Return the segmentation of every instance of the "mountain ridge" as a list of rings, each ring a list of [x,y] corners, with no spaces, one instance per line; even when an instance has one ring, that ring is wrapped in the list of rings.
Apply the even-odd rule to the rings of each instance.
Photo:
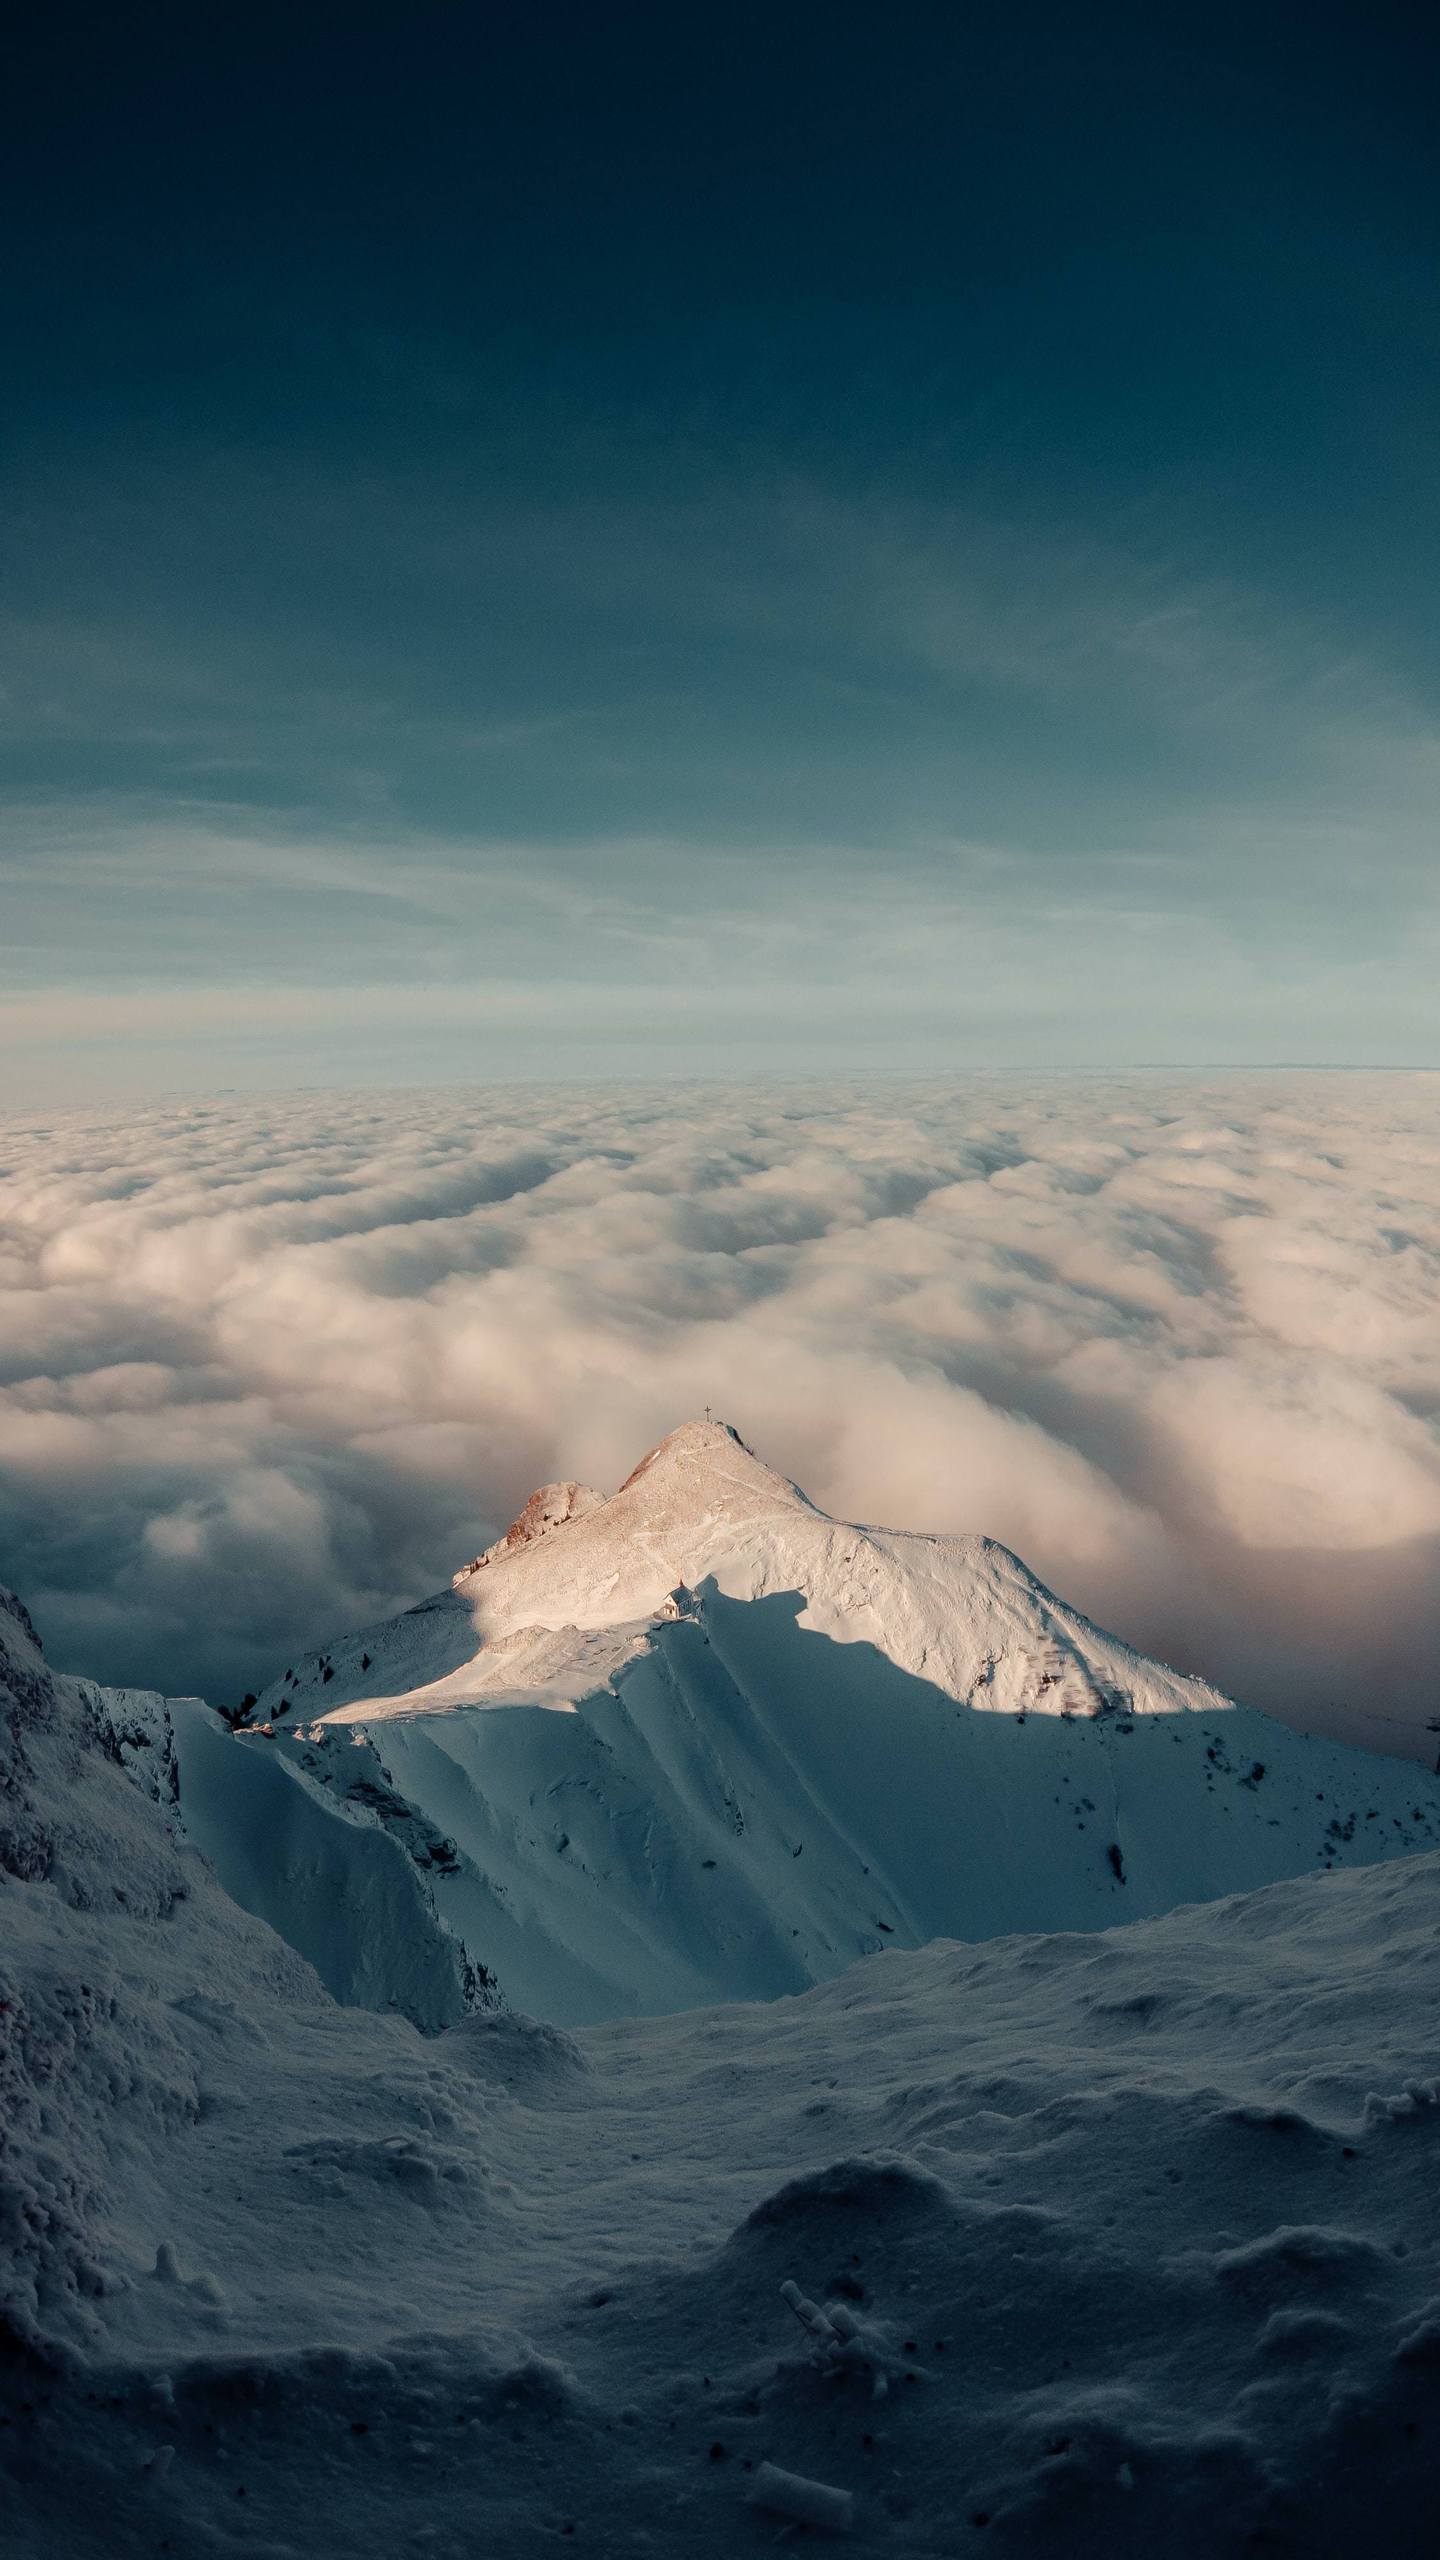
[[[501,1538],[430,1601],[303,1660],[260,1697],[257,1730],[219,1737],[206,1709],[173,1707],[180,1808],[235,1893],[286,1932],[287,1884],[262,1853],[287,1781],[305,1800],[295,1853],[296,1941],[332,1982],[346,1960],[318,1919],[305,1863],[321,1811],[349,1827],[326,1851],[377,1827],[405,1852],[432,1928],[464,1952],[442,1975],[563,2025],[793,1993],[882,1948],[1035,1929],[1090,1930],[1336,1866],[1371,1863],[1440,1841],[1440,1787],[1419,1769],[1295,1732],[1140,1654],[1071,1609],[993,1539],[891,1531],[831,1519],[720,1422],[688,1422],[666,1436],[607,1498],[569,1479],[540,1489]],[[242,1855],[230,1842],[226,1775],[233,1753],[264,1762],[267,1812]],[[430,1955],[371,1969],[388,1998],[437,1975]],[[358,1883],[350,1935],[380,1932]]]
[[[574,1631],[577,1680],[592,1684],[607,1647],[583,1639],[614,1635],[613,1670],[632,1657],[649,1625],[673,1617],[679,1596],[709,1577],[731,1598],[758,1599],[780,1590],[803,1590],[809,1622],[842,1641],[871,1634],[904,1667],[984,1710],[1054,1714],[1094,1711],[1098,1689],[1119,1686],[1137,1713],[1181,1704],[1215,1709],[1227,1703],[1208,1682],[1155,1665],[1058,1599],[1009,1549],[982,1534],[942,1536],[832,1519],[723,1423],[691,1421],[664,1436],[608,1499],[582,1487],[542,1487],[492,1548],[454,1578],[448,1600],[470,1613],[473,1645],[458,1614],[447,1620],[445,1592],[316,1655],[259,1694],[256,1721],[299,1715],[313,1696],[326,1724],[487,1703],[568,1704],[564,1648],[546,1640]],[[584,1506],[517,1538],[516,1531],[544,1496],[573,1491],[587,1496]],[[429,1674],[387,1693],[383,1655],[370,1650],[398,1629],[403,1667]],[[1106,1676],[1097,1680],[1087,1648]]]

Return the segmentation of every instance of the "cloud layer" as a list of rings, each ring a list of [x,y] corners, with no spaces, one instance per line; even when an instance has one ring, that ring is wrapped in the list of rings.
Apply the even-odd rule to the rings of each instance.
[[[1397,1749],[1423,1750],[1440,1680],[1440,1170],[1433,1077],[1314,1075],[809,1088],[527,1089],[246,1099],[6,1128],[0,1158],[0,1574],[23,1590],[59,1663],[109,1677],[234,1697],[316,1642],[423,1595],[490,1538],[539,1480],[568,1473],[612,1485],[660,1433],[709,1402],[829,1509],[898,1526],[991,1532],[1077,1604],[1131,1639],[1297,1722]]]

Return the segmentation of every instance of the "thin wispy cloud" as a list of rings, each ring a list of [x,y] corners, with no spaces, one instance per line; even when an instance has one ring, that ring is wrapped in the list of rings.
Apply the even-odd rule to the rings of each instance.
[[[370,1007],[370,1070],[397,1077],[596,1070],[610,1041],[654,1070],[844,1066],[857,1035],[904,1072],[939,1038],[947,1066],[1284,1058],[1426,1062],[1433,1053],[1435,726],[1401,657],[1239,579],[1178,504],[1116,510],[1109,531],[963,504],[852,498],[796,478],[719,479],[698,495],[490,495],[456,478],[235,458],[223,469],[181,449],[170,477],[142,473],[123,504],[111,479],[68,527],[55,490],[29,517],[17,585],[38,591],[13,622],[5,723],[14,775],[3,808],[12,1040],[26,1043],[24,1098],[80,1096],[112,1023],[102,1074],[142,1092],[169,1084],[185,1042],[205,1084],[255,1077],[229,993],[246,990],[271,1077],[354,1074]],[[535,1022],[535,1042],[505,1059],[485,1027],[498,1013]],[[687,1057],[667,996],[681,981],[700,1045]],[[430,986],[429,1040],[412,1044],[409,989]],[[553,988],[551,1008],[501,1002],[504,982]],[[84,1066],[61,1056],[90,995]],[[128,569],[141,537],[152,566],[138,591]],[[48,600],[81,582],[84,613]],[[143,1005],[137,1042],[118,987]],[[183,494],[181,553],[166,529]],[[214,1042],[196,1030],[212,989]]]
[[[1434,684],[1427,287],[1435,190],[1420,57],[1409,32],[1247,25],[1214,59],[1151,12],[1023,30],[937,15],[721,60],[702,19],[635,36],[567,23],[564,62],[515,14],[414,48],[409,108],[371,96],[360,149],[329,58],[256,24],[205,110],[236,147],[200,164],[184,54],[94,32],[78,78],[37,38],[20,71],[35,95],[5,166],[15,217],[5,616],[0,623],[0,990],[55,1000],[28,1013],[23,1098],[272,1080],[673,1071],[955,1067],[1286,1059],[1432,1064],[1439,722]],[[151,999],[151,1035],[64,1055],[70,1002],[125,990]],[[496,985],[552,980],[557,998],[531,1039],[487,1033]],[[249,990],[258,1039],[183,1030],[209,990]],[[435,1035],[413,1034],[403,993],[362,1012],[374,989],[436,986]],[[658,988],[689,965],[692,1038],[675,1038]]]

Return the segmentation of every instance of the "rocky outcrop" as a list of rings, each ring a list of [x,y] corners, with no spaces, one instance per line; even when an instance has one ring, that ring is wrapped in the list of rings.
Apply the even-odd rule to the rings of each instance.
[[[454,1588],[494,1561],[549,1534],[553,1530],[604,1505],[606,1497],[596,1489],[570,1479],[542,1486],[530,1496],[520,1513],[499,1539],[452,1578]]]

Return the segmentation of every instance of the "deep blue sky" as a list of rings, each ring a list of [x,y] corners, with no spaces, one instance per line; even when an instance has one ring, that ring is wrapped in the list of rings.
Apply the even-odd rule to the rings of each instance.
[[[541,6],[50,13],[19,48],[4,155],[7,368],[3,748],[8,1081],[26,1099],[158,1085],[579,1070],[1291,1059],[1436,1061],[1436,56],[1416,18],[1372,11]]]

